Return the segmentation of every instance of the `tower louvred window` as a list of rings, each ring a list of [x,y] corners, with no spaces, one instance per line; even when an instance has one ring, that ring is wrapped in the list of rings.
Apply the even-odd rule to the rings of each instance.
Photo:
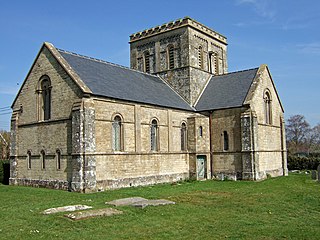
[[[174,67],[174,46],[172,45],[171,44],[168,48],[168,63],[169,69],[173,69]]]
[[[150,73],[150,55],[148,51],[147,50],[144,54],[144,69],[146,73]]]

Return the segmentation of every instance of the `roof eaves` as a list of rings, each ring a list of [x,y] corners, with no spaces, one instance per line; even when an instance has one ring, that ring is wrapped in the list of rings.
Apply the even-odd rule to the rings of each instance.
[[[190,107],[190,109],[183,108],[175,106],[171,106],[158,104],[154,103],[145,102],[134,100],[127,99],[121,98],[111,97],[103,95],[97,94],[92,94],[92,96],[98,97],[100,98],[116,100],[128,102],[140,104],[147,105],[155,106],[157,107],[168,108],[180,110],[187,111],[196,112],[196,110]]]

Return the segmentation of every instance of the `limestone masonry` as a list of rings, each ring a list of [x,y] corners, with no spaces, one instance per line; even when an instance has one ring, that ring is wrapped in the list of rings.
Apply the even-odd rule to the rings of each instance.
[[[130,69],[122,66],[59,49],[48,43],[43,44],[12,105],[13,111],[11,122],[11,155],[10,184],[52,188],[81,192],[89,192],[126,187],[178,181],[190,178],[205,179],[261,180],[269,176],[287,175],[284,117],[281,103],[269,70],[266,65],[238,72],[228,73],[227,55],[227,40],[224,36],[188,17],[130,35]]]

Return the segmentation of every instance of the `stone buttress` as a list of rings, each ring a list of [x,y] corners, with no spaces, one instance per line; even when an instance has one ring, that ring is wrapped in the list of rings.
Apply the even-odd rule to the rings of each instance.
[[[74,104],[72,111],[72,164],[70,190],[80,192],[88,192],[95,191],[96,185],[96,161],[94,153],[96,148],[95,139],[95,110],[92,101],[86,99],[81,102]]]

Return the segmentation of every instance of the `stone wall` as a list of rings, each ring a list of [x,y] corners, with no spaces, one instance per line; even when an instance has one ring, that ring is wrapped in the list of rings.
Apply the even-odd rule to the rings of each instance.
[[[240,179],[242,172],[242,155],[241,151],[242,149],[241,120],[240,116],[244,109],[240,108],[233,108],[235,109],[230,109],[214,111],[212,115],[212,140],[213,162],[213,174],[218,178],[220,178],[220,174],[223,173],[231,178]],[[226,132],[228,136],[228,150],[224,150],[224,132]]]
[[[268,173],[273,176],[287,174],[285,134],[283,119],[283,110],[275,88],[269,71],[266,65],[262,65],[258,72],[255,80],[256,86],[251,94],[250,103],[251,109],[255,112],[257,119],[257,125],[256,132],[258,145],[256,150],[259,151],[259,168],[256,170],[259,174],[258,178],[266,178]],[[265,91],[269,91],[271,96],[271,123],[266,124],[264,95]]]
[[[187,119],[195,113],[176,110],[118,101],[117,102],[105,99],[95,99],[96,127],[96,166],[97,188],[101,190],[111,188],[115,188],[123,186],[133,186],[164,182],[175,180],[185,179],[188,175],[189,156],[187,152],[181,151],[181,124],[186,123],[189,128]],[[123,146],[123,150],[115,152],[112,148],[112,124],[114,116],[121,116],[122,122]],[[159,148],[157,152],[151,151],[150,130],[151,123],[153,119],[157,120],[159,128]]]
[[[199,168],[198,170],[197,160],[198,156],[205,156],[207,161],[206,162],[206,171],[205,176],[209,179],[211,178],[210,165],[210,149],[209,118],[206,116],[194,116],[189,118],[188,119],[188,140],[189,162],[189,172],[190,178],[198,179],[198,174]]]
[[[40,52],[31,69],[14,104],[13,108],[15,115],[12,128],[18,133],[18,137],[14,137],[12,142],[14,147],[11,152],[11,156],[16,159],[16,164],[11,164],[11,168],[15,170],[15,174],[11,174],[11,184],[37,184],[37,181],[41,181],[41,186],[45,185],[51,181],[63,182],[67,182],[70,177],[71,172],[70,168],[71,160],[70,156],[72,152],[71,134],[71,110],[75,101],[79,101],[81,97],[81,92],[74,82],[56,60],[47,48],[44,46]],[[39,121],[38,110],[39,97],[37,92],[40,78],[45,74],[50,78],[51,84],[51,120]],[[61,153],[61,168],[57,169],[56,152],[58,149]],[[31,168],[28,170],[27,157],[27,151],[31,151]],[[42,149],[45,153],[45,168],[43,168],[40,156]]]

